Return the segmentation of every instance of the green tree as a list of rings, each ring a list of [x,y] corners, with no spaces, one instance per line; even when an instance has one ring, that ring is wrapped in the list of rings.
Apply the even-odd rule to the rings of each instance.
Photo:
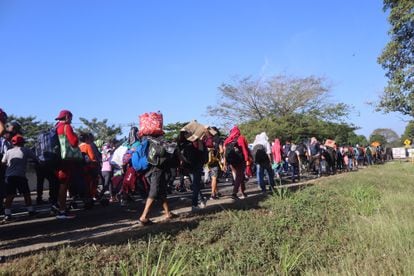
[[[387,128],[379,128],[374,130],[370,136],[370,143],[377,141],[381,143],[382,145],[387,146],[396,146],[400,145],[400,138],[396,132],[391,129]]]
[[[101,122],[96,118],[94,118],[90,120],[81,117],[78,119],[85,125],[75,129],[79,132],[85,132],[92,133],[94,136],[96,140],[100,140],[104,142],[114,139],[116,139],[117,136],[122,134],[122,128],[113,124],[112,125],[108,125],[108,120],[104,118]]]
[[[164,126],[165,136],[165,138],[168,140],[172,140],[176,134],[177,135],[178,135],[180,131],[188,122],[178,122],[174,123],[171,123]]]
[[[401,143],[403,144],[406,139],[411,140],[409,141],[413,142],[414,136],[414,120],[410,120],[412,121],[409,121],[402,136],[401,137]]]
[[[364,146],[369,144],[367,138],[363,135],[358,135],[353,132],[349,134],[348,138],[346,143],[343,144],[358,145]]]
[[[386,71],[388,82],[377,106],[377,110],[388,112],[398,112],[405,115],[414,116],[414,33],[414,0],[384,0],[384,11],[389,11],[389,15],[388,20],[391,26],[389,33],[391,37],[391,41],[387,44],[378,60],[378,61]]]
[[[13,121],[17,122],[21,125],[22,129],[23,135],[25,138],[26,142],[26,146],[30,148],[33,147],[36,139],[36,136],[41,132],[49,129],[54,126],[53,125],[52,123],[37,120],[36,116],[29,116],[25,117],[21,116],[10,115],[8,119],[8,122],[13,122]]]
[[[240,124],[240,129],[249,141],[253,141],[257,134],[265,131],[270,139],[279,138],[283,140],[283,141],[289,138],[296,142],[309,139],[314,136],[320,140],[333,139],[339,144],[349,143],[350,138],[354,133],[357,128],[348,124],[323,121],[318,119],[313,116],[302,114],[290,114],[292,115],[281,117],[269,117],[261,120],[251,121]]]
[[[293,114],[303,114],[310,115],[316,119],[332,121],[340,121],[346,117],[350,111],[350,107],[342,103],[333,103],[328,100],[330,88],[325,79],[313,76],[302,78],[277,75],[272,77],[256,79],[252,77],[236,78],[233,84],[222,84],[219,88],[219,99],[216,105],[207,107],[207,111],[210,116],[216,117],[223,121],[223,124],[227,126],[252,121],[259,121],[266,118],[281,117],[289,119]]]

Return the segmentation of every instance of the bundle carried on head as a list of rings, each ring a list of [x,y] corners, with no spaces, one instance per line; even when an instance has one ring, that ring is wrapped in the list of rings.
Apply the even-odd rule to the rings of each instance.
[[[163,117],[162,113],[160,111],[156,112],[153,112],[145,113],[139,116],[139,135],[140,137],[145,136],[160,136],[164,134],[163,127]]]

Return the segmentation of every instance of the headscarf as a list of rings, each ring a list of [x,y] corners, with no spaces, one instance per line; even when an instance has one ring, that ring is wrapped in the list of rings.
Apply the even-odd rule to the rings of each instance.
[[[136,127],[131,127],[127,141],[127,144],[130,146],[137,142],[138,140],[139,142],[138,137],[138,128]]]
[[[282,161],[281,151],[281,147],[280,140],[277,138],[276,138],[272,147],[272,149],[273,159],[275,163],[281,163]]]
[[[268,137],[266,133],[264,132],[261,133],[257,135],[256,135],[255,139],[253,143],[253,147],[258,144],[260,144],[266,146],[268,143]]]
[[[230,132],[229,136],[225,139],[224,143],[224,147],[225,146],[230,143],[236,140],[240,135],[241,134],[239,129],[237,125],[233,127],[230,131]]]

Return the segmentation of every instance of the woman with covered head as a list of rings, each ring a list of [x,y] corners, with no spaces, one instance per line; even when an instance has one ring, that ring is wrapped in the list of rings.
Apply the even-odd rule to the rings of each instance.
[[[257,171],[257,180],[260,188],[263,193],[266,193],[266,187],[264,179],[265,171],[268,176],[268,183],[270,186],[270,188],[272,191],[275,185],[274,178],[274,173],[271,166],[272,154],[270,143],[269,143],[267,134],[264,131],[256,136],[255,140],[253,143],[253,152],[254,158],[257,168],[256,173]]]
[[[134,126],[135,127],[131,127],[126,143],[126,144],[129,150],[130,149],[134,150],[139,145],[140,141],[138,134],[139,130],[138,128]]]
[[[279,138],[276,138],[272,146],[272,153],[273,163],[272,167],[276,174],[276,177],[280,179],[280,174],[282,173],[283,169],[283,159],[282,157],[283,155],[281,143]]]
[[[238,126],[234,126],[231,130],[229,136],[224,142],[224,149],[225,155],[224,162],[224,166],[230,165],[234,178],[234,184],[232,196],[233,199],[239,199],[237,195],[239,187],[243,198],[247,197],[245,190],[245,178],[244,173],[246,166],[250,166],[250,159],[247,141],[245,137],[240,133]]]

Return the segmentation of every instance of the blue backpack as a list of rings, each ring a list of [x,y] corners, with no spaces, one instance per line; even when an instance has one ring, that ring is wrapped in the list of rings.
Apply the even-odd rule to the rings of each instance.
[[[131,159],[132,166],[135,170],[139,172],[144,171],[148,169],[150,165],[147,158],[148,154],[149,142],[147,139],[143,139],[136,149],[133,153]]]
[[[61,155],[60,152],[60,145],[58,136],[55,128],[51,128],[50,130],[42,132],[37,136],[35,147],[35,153],[39,160],[45,162],[52,162],[59,161]]]

